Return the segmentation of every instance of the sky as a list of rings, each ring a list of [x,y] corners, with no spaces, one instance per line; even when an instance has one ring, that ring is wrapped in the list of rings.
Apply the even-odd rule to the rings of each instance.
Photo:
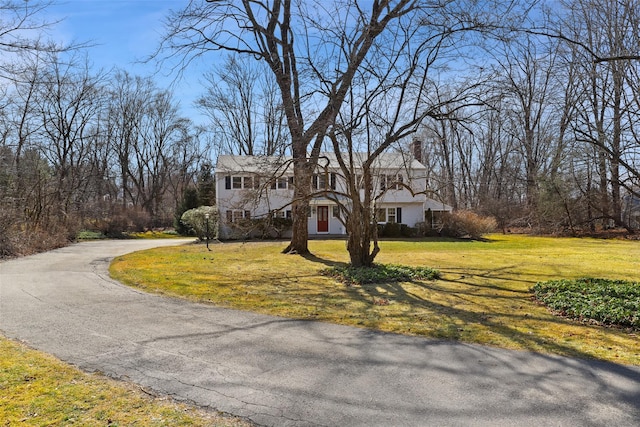
[[[176,99],[180,102],[182,113],[198,124],[204,124],[207,119],[192,105],[203,90],[201,75],[205,66],[197,63],[178,80],[167,67],[158,71],[155,63],[143,63],[144,59],[149,57],[158,46],[164,29],[164,21],[171,9],[182,8],[187,4],[187,0],[55,0],[55,4],[46,9],[46,20],[59,21],[49,32],[50,37],[58,41],[92,44],[87,49],[89,59],[95,70],[101,69],[108,71],[116,67],[124,69],[134,75],[147,76],[152,75],[160,88],[172,88]]]

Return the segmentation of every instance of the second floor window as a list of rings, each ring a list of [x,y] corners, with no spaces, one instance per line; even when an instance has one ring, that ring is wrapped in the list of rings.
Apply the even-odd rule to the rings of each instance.
[[[293,189],[293,187],[294,181],[292,176],[290,177],[285,177],[273,178],[270,183],[270,188],[273,189],[284,190],[289,189]]]
[[[336,188],[336,182],[337,178],[336,173],[321,173],[312,175],[312,186],[313,190],[330,190],[328,189],[335,190]]]
[[[388,175],[383,174],[379,176],[379,186],[381,191],[390,190],[399,190],[403,189],[403,175],[401,174]]]
[[[225,189],[229,190],[232,189],[258,189],[260,182],[258,176],[233,176],[229,175],[225,177]]]

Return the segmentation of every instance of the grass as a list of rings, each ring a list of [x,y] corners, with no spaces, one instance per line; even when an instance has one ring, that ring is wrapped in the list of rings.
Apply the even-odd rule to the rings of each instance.
[[[40,426],[67,426],[71,425],[88,426],[190,426],[247,427],[251,425],[242,420],[204,411],[169,400],[150,396],[137,387],[96,374],[87,374],[52,357],[0,336],[0,419],[3,425]]]
[[[163,230],[159,231],[153,230],[149,230],[144,232],[137,232],[125,233],[126,237],[136,239],[165,239],[178,238],[185,237],[180,235],[173,230]]]
[[[637,281],[640,277],[640,243],[636,241],[551,238],[516,235],[492,235],[485,241],[430,240],[382,241],[378,263],[434,268],[440,272],[440,278],[434,281],[413,280],[406,282],[376,283],[348,286],[322,274],[322,270],[345,266],[348,259],[344,242],[339,240],[311,241],[310,248],[314,255],[305,258],[279,254],[287,242],[228,243],[213,245],[210,253],[201,245],[159,248],[118,257],[111,265],[111,276],[130,285],[149,291],[246,310],[294,318],[313,319],[398,333],[439,338],[584,358],[593,358],[640,366],[640,342],[636,333],[630,330],[608,328],[574,321],[556,316],[533,299],[531,289],[539,281],[596,277]]]
[[[103,233],[95,231],[86,230],[82,230],[78,232],[77,236],[76,236],[78,240],[95,240],[104,239],[105,237]]]

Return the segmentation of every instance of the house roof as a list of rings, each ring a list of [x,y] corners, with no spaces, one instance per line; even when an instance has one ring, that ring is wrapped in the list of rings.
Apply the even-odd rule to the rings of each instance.
[[[451,212],[453,211],[453,207],[442,202],[440,202],[430,198],[426,198],[425,202],[424,203],[424,208],[425,210],[429,209],[433,211],[442,211]]]
[[[263,173],[285,168],[290,171],[292,166],[292,156],[252,156],[230,155],[219,155],[216,167],[216,172],[230,172]],[[377,159],[373,162],[374,169],[385,169],[400,170],[404,169],[421,170],[426,170],[425,166],[410,155],[405,153],[397,152],[387,152],[379,155]],[[318,164],[321,166],[327,165],[331,168],[338,168],[339,166],[335,153],[328,153],[320,153]],[[354,165],[357,169],[363,164],[367,157],[367,153],[354,153]],[[343,159],[348,163],[348,157]]]

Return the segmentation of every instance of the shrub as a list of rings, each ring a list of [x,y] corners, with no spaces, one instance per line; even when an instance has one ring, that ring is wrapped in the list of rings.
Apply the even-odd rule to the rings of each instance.
[[[227,224],[231,231],[228,237],[232,239],[237,238],[247,239],[248,238],[258,238],[262,239],[281,238],[284,233],[292,229],[293,220],[289,218],[274,217],[270,216],[259,218],[244,219],[239,221]]]
[[[442,234],[452,237],[466,237],[474,239],[479,239],[485,234],[493,232],[497,229],[497,224],[494,218],[490,217],[483,217],[471,211],[456,211],[443,216],[443,227]]]
[[[214,206],[200,206],[200,207],[188,210],[182,214],[181,220],[185,225],[191,229],[200,240],[203,240],[207,237],[217,239],[218,235],[218,225],[219,221],[217,208]],[[209,215],[208,224],[206,217],[207,213]],[[207,228],[209,233],[207,234]]]
[[[139,232],[144,231],[150,227],[151,223],[151,219],[149,213],[138,207],[131,207],[113,206],[108,215],[101,219],[90,221],[88,228],[92,230],[101,232],[105,236],[112,238],[121,238],[126,237],[126,233],[133,232]]]
[[[398,265],[392,265],[376,264],[372,267],[353,267],[349,266],[343,267],[334,267],[320,271],[322,275],[332,277],[343,283],[350,285],[360,285],[374,283],[384,283],[399,282],[417,280],[434,280],[440,278],[440,271],[427,267],[413,267]]]
[[[573,280],[558,280],[537,283],[532,289],[536,299],[559,315],[578,320],[590,320],[607,325],[615,325],[625,327],[640,328],[640,284],[626,281],[588,278]]]

